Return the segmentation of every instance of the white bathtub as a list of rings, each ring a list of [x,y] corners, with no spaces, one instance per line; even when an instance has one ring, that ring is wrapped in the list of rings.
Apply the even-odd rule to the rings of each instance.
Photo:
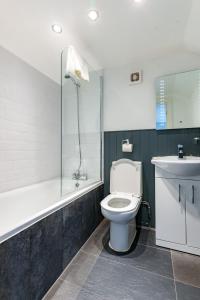
[[[76,181],[69,179],[64,179],[63,183],[65,192],[68,190],[70,193],[61,199],[61,182],[58,178],[53,180],[44,182],[32,185],[7,192],[0,194],[0,243],[11,237],[16,234],[57,210],[65,206],[82,195],[101,185],[102,183],[101,181],[95,182],[92,180],[83,181],[79,181],[79,190],[76,189],[75,186]]]

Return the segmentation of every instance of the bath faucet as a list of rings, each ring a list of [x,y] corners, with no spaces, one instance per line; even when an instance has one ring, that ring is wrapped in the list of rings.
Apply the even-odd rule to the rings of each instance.
[[[178,150],[178,158],[182,159],[184,155],[183,149],[183,145],[180,144],[177,146]]]
[[[80,174],[80,172],[78,171],[74,172],[72,175],[72,179],[75,180],[79,180]]]
[[[78,169],[77,171],[72,174],[72,179],[75,180],[83,180],[83,181],[87,180],[87,174],[83,174],[82,172],[82,175]]]

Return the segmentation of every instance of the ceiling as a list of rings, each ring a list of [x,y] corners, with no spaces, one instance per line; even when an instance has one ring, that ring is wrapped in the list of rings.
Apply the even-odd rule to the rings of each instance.
[[[132,0],[70,0],[5,0],[7,1],[0,0],[0,45],[6,48],[33,66],[53,79],[59,82],[60,78],[60,54],[63,49],[72,43],[84,57],[95,69],[100,67],[105,68],[123,65],[139,60],[148,59],[164,56],[170,52],[186,49],[193,52],[200,54],[200,35],[199,31],[200,25],[200,0],[143,0],[139,3],[136,3]],[[97,22],[93,23],[88,19],[87,15],[89,8],[97,8],[100,13],[100,18]],[[63,30],[62,34],[56,34],[51,31],[51,26],[54,22],[62,24]]]

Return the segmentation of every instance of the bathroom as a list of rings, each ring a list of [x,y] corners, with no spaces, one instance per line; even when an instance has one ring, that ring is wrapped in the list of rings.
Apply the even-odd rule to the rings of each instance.
[[[0,244],[0,300],[123,300],[200,300],[200,294],[200,68],[199,16],[200,6],[199,0],[126,0],[122,1],[100,0],[14,1],[1,1],[0,18]]]

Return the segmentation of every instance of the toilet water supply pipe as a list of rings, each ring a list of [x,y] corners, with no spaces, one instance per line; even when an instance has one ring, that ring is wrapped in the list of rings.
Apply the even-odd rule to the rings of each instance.
[[[148,220],[145,224],[145,225],[150,226],[151,216],[151,209],[150,205],[148,201],[142,201],[141,205],[147,208]]]

